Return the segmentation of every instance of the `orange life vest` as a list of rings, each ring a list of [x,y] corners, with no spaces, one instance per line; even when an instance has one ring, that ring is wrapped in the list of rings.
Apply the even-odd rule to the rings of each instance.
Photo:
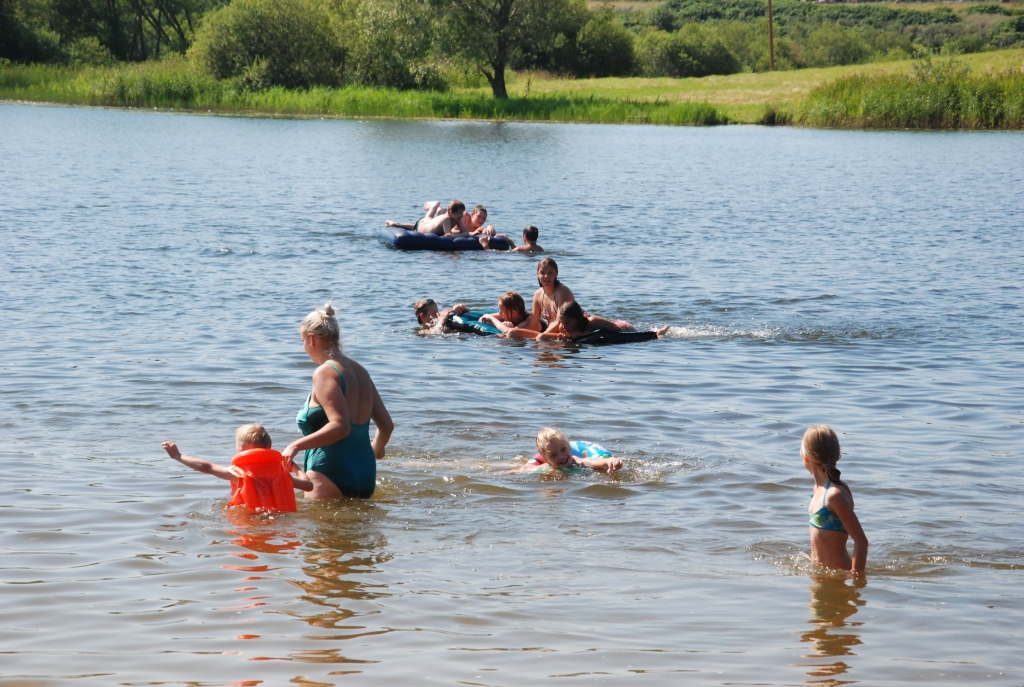
[[[244,450],[233,457],[230,471],[236,478],[232,483],[232,495],[228,506],[243,506],[252,511],[293,512],[297,510],[293,484],[283,456],[276,450],[264,448]]]

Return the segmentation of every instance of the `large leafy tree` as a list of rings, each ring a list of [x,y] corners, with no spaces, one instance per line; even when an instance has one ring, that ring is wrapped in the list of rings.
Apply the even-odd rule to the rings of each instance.
[[[563,16],[570,12],[575,0],[429,0],[442,18],[441,44],[444,52],[469,60],[484,75],[491,87],[494,97],[504,99],[508,97],[505,79],[505,69],[516,61],[527,47],[535,48],[555,40]]]

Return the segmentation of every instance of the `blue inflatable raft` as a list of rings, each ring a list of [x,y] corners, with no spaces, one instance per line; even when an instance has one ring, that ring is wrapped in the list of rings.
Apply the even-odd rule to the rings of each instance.
[[[402,250],[423,250],[449,252],[475,250],[484,250],[477,237],[470,237],[452,238],[410,231],[397,227],[384,227],[378,232],[378,237],[381,242],[394,248]],[[506,251],[512,249],[508,240],[502,237],[491,237],[489,244],[490,250]]]

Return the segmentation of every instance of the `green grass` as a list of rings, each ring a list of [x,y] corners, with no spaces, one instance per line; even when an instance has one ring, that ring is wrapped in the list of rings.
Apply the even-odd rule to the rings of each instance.
[[[688,125],[717,125],[727,121],[718,109],[705,103],[688,101],[656,101],[586,95],[554,94],[498,100],[479,92],[420,92],[356,87],[291,90],[275,88],[253,93],[239,89],[233,81],[220,81],[191,69],[182,61],[173,61],[97,69],[72,70],[41,66],[10,66],[0,69],[0,95],[1,99],[124,107],[180,109],[211,112],[303,116],[371,117],[610,123],[646,123]]]
[[[985,129],[1024,129],[1024,73],[1020,70],[1005,70],[997,72],[974,73],[961,61],[918,64],[912,73],[877,75],[851,75],[814,89],[798,115],[800,122],[811,126],[853,128]]]
[[[1024,67],[1024,49],[969,54],[956,59],[966,67],[960,85],[913,86],[915,63],[910,61],[686,79],[656,78],[557,79],[541,74],[516,74],[510,81],[510,100],[491,99],[487,88],[458,88],[446,93],[402,91],[356,87],[294,91],[277,88],[259,92],[243,92],[233,81],[220,81],[191,69],[182,59],[102,69],[72,70],[46,66],[0,66],[0,99],[125,107],[180,109],[205,112],[299,116],[476,119],[482,120],[622,123],[639,122],[664,124],[789,123],[828,127],[1022,128],[1018,102],[1021,71]]]
[[[531,97],[535,95],[570,95],[578,97],[624,98],[675,102],[690,101],[708,102],[718,108],[731,123],[758,123],[769,106],[785,111],[796,112],[815,88],[853,74],[880,75],[910,73],[915,62],[907,60],[835,67],[761,73],[747,73],[686,79],[633,77],[571,80],[554,78],[544,74],[518,74],[512,80],[509,87],[510,93],[522,94],[529,83]],[[959,58],[976,73],[1024,68],[1024,50],[1013,49],[964,55]],[[484,93],[482,88],[474,91]]]

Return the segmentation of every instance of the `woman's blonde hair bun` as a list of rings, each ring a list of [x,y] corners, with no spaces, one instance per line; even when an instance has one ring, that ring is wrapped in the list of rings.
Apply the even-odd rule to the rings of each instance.
[[[335,344],[340,342],[340,328],[335,315],[336,311],[329,300],[324,306],[309,313],[303,320],[300,326],[300,335],[304,338],[309,334],[320,340]]]

